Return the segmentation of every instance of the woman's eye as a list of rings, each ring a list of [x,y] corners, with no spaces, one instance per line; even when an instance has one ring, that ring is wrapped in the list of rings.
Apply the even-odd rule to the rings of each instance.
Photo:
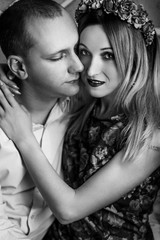
[[[84,49],[79,49],[79,56],[89,56],[90,55],[88,51]]]
[[[114,58],[114,54],[110,52],[106,52],[108,53],[103,53],[102,55],[104,59],[109,60],[113,60]]]

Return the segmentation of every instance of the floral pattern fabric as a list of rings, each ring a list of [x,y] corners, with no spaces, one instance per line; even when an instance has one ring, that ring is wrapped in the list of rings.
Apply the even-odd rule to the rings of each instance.
[[[110,240],[152,240],[153,237],[148,218],[152,210],[152,207],[156,197],[158,189],[160,188],[160,168],[159,168],[149,176],[145,181],[114,203],[98,211],[83,219],[68,225],[62,225],[56,221],[52,225],[48,234],[44,240],[101,240],[105,239]],[[66,135],[64,147],[63,157],[64,179],[72,188],[76,188],[83,184],[89,177],[110,161],[113,157],[121,148],[118,143],[120,142],[120,134],[126,123],[125,117],[123,115],[119,115],[107,120],[101,121],[92,116],[89,119],[80,137],[76,135],[71,137]]]

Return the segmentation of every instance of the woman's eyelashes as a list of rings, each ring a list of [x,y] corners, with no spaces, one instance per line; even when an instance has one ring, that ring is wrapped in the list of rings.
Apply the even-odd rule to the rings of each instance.
[[[101,57],[105,60],[114,60],[114,56],[113,52],[109,51],[104,51],[106,52],[101,53]]]
[[[88,50],[84,49],[79,49],[79,51],[78,52],[80,57],[83,56],[90,56],[91,54]]]
[[[114,60],[114,56],[113,51],[112,53],[109,49],[109,51],[101,52],[99,53],[100,57],[104,60]],[[94,55],[86,49],[82,48],[80,50],[79,48],[78,54],[79,52],[79,57],[92,56]]]

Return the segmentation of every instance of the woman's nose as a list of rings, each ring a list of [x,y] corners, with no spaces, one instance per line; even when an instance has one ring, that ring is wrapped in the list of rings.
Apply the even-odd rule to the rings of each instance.
[[[96,58],[93,58],[91,59],[89,64],[88,65],[87,69],[87,73],[89,77],[96,75],[98,75],[101,71],[101,64],[100,60],[97,59],[99,58],[94,57]]]

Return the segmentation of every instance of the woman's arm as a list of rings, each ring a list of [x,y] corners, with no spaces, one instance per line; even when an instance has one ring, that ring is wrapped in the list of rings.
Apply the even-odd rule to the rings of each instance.
[[[13,97],[8,91],[5,86],[2,86],[3,91],[7,98],[7,101],[1,91],[0,99],[3,109],[0,108],[0,112],[1,126],[9,137],[14,141],[22,156],[28,170],[37,186],[53,212],[60,222],[64,224],[72,222],[80,219],[91,214],[92,213],[117,200],[126,193],[131,190],[149,176],[160,164],[160,155],[159,151],[154,151],[151,149],[141,152],[135,161],[125,162],[121,161],[124,153],[121,151],[113,158],[111,162],[107,164],[96,173],[82,185],[82,186],[75,190],[68,186],[58,175],[54,170],[44,155],[31,131],[31,125],[27,115],[16,102]],[[152,145],[156,145],[159,140],[157,132],[152,141]]]
[[[21,153],[27,167],[35,183],[55,215],[61,223],[69,223],[80,219],[104,207],[117,200],[144,180],[159,166],[160,154],[151,150],[141,153],[138,159],[132,162],[122,162],[121,160],[123,156],[123,151],[119,152],[112,160],[111,162],[107,164],[96,173],[82,185],[82,186],[75,190],[71,188],[62,180],[61,180],[43,154],[40,150],[39,146],[36,140],[32,138],[22,142],[17,146]]]

